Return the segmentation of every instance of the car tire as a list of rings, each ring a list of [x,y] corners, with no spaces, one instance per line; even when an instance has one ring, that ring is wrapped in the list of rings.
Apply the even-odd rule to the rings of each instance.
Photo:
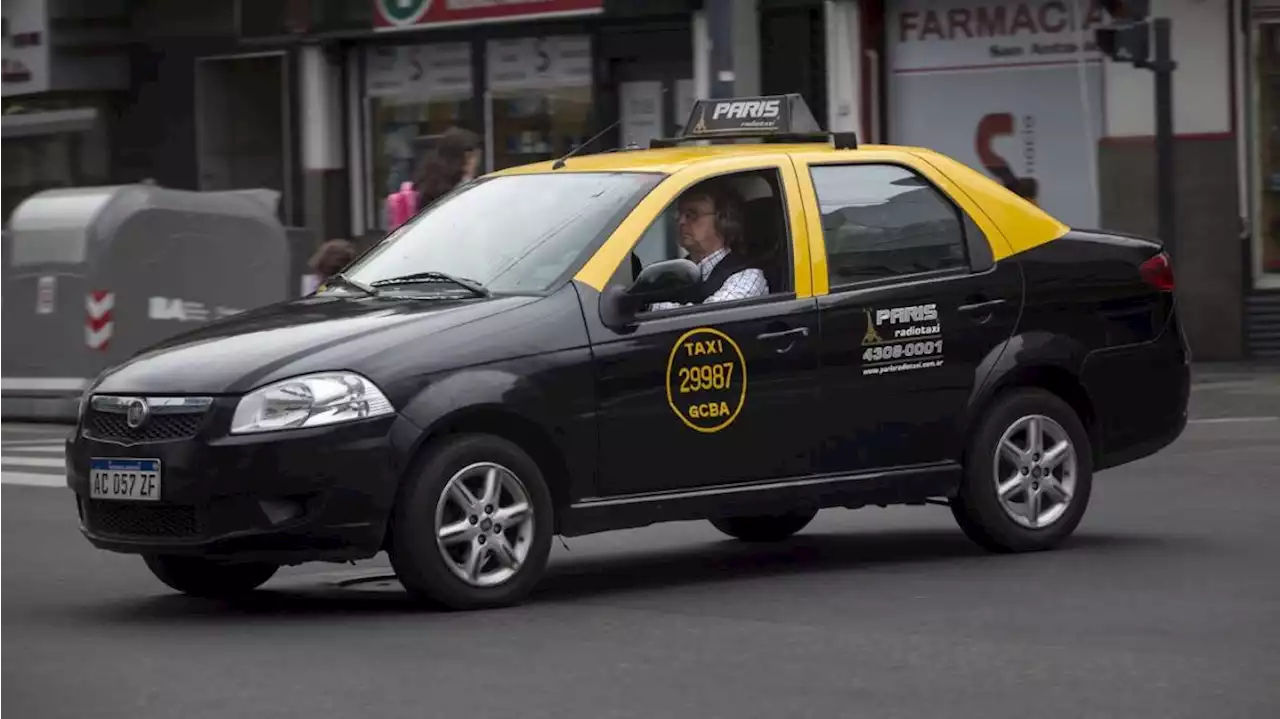
[[[144,555],[144,560],[147,566],[158,579],[170,588],[189,595],[204,598],[229,598],[249,593],[268,581],[278,570],[278,565],[265,563],[220,563],[206,558],[163,555]]]
[[[985,549],[995,552],[1025,552],[1052,549],[1074,532],[1087,509],[1092,485],[1092,452],[1088,434],[1074,409],[1055,394],[1034,387],[1010,391],[997,399],[980,422],[969,443],[960,491],[950,502],[951,512],[967,537]],[[1037,430],[1041,438],[1039,446],[1029,443]],[[1010,446],[1001,452],[1003,441]]]
[[[785,539],[800,531],[811,522],[816,515],[816,511],[803,511],[774,515],[742,516],[710,519],[710,523],[717,529],[729,536],[746,542],[773,542]]]
[[[416,599],[449,609],[468,610],[514,605],[523,599],[540,579],[549,557],[554,525],[553,502],[543,474],[536,462],[515,443],[492,435],[474,434],[451,437],[431,450],[420,470],[407,480],[393,513],[389,554],[394,571],[407,592]],[[483,495],[491,474],[498,494],[486,501]]]

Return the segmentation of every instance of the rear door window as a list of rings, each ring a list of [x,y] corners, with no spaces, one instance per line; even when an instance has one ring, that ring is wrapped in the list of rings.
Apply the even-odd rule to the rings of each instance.
[[[818,202],[832,288],[858,283],[967,267],[968,262],[962,216],[959,209],[922,177],[908,168],[890,164],[813,165],[811,173]]]

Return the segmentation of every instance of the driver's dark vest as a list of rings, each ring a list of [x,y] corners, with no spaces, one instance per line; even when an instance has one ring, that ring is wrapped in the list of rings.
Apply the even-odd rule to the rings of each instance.
[[[701,303],[720,290],[729,277],[743,270],[755,268],[755,266],[748,258],[737,252],[729,252],[713,269],[711,273],[698,285],[690,291],[690,302]]]

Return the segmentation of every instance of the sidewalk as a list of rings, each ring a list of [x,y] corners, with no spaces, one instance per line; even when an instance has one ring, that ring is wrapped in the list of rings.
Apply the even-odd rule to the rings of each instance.
[[[1192,383],[1211,383],[1245,381],[1264,378],[1280,381],[1280,359],[1260,359],[1241,361],[1204,361],[1192,363]]]

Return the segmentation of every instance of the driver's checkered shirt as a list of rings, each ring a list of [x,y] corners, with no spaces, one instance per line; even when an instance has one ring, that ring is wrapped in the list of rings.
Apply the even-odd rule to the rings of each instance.
[[[728,277],[720,288],[706,299],[703,303],[737,300],[766,295],[768,291],[768,284],[762,270],[755,268],[748,268],[740,271]],[[715,268],[731,251],[727,248],[721,248],[698,263],[703,281],[707,279]],[[650,310],[671,309],[691,305],[691,303],[682,303],[664,302],[651,305]]]

